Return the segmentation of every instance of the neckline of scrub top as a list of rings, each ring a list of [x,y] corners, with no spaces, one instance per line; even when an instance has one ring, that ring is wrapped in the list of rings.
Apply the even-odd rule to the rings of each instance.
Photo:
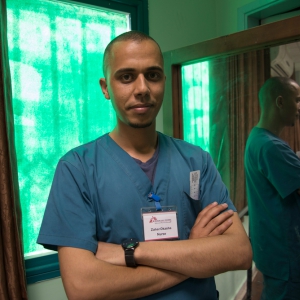
[[[158,132],[159,144],[160,144],[159,153],[154,182],[154,186],[153,187],[148,177],[140,167],[127,152],[122,149],[109,135],[108,133],[98,140],[98,142],[106,151],[112,158],[122,169],[124,173],[132,182],[136,187],[139,192],[144,199],[144,197],[148,198],[148,193],[153,192],[158,195],[162,201],[166,198],[168,184],[170,176],[170,146],[165,136]]]

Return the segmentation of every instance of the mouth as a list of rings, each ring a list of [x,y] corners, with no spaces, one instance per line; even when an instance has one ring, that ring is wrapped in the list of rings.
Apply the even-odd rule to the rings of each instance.
[[[138,113],[144,113],[146,112],[153,107],[153,105],[149,103],[145,104],[138,104],[127,107],[129,108],[127,109],[135,112]]]
[[[139,104],[129,106],[129,109],[136,108],[140,108],[149,107],[153,105],[149,103],[137,103]]]

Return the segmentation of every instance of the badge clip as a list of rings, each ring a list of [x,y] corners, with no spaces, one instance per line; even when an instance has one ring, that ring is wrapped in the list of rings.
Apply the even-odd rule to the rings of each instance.
[[[157,211],[161,211],[162,209],[160,202],[161,198],[157,195],[152,192],[151,192],[148,194],[148,198],[154,201],[156,208]]]

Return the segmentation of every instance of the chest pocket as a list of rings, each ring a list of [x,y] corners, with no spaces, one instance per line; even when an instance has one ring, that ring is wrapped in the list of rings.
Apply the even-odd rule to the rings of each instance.
[[[190,232],[191,228],[192,228],[199,213],[203,208],[202,207],[202,202],[199,197],[197,200],[196,200],[190,197],[190,196],[187,192],[183,191],[182,195],[183,213],[184,229],[183,233],[185,239],[188,239]]]

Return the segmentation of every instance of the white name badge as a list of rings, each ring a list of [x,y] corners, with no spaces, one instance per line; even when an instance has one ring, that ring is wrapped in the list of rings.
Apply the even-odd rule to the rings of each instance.
[[[177,216],[176,211],[164,211],[160,212],[154,211],[156,212],[144,212],[142,213],[144,229],[144,235],[145,241],[162,240],[174,239],[178,239],[178,235]]]

